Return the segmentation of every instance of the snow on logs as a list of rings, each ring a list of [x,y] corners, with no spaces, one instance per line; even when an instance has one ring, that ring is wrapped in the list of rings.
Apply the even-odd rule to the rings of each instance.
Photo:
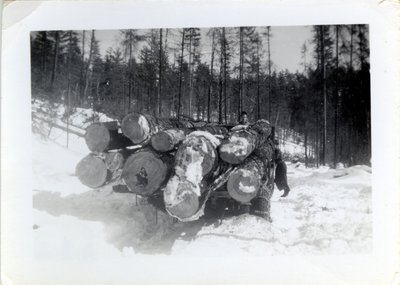
[[[184,128],[179,129],[177,128],[164,130],[160,131],[152,136],[151,140],[151,144],[154,149],[160,152],[166,152],[170,151],[174,149],[185,139],[186,135],[195,130],[201,131],[205,131],[211,134],[216,135],[226,135],[228,132],[227,128],[220,126],[208,124],[200,127]]]
[[[188,135],[179,147],[175,156],[175,175],[170,178],[164,190],[164,200],[166,209],[171,215],[179,219],[183,219],[193,216],[198,210],[200,205],[199,200],[201,194],[205,188],[205,183],[204,178],[211,174],[216,168],[218,164],[217,147],[221,141],[208,132],[200,131],[194,131]]]
[[[169,129],[178,128],[189,128],[194,126],[190,122],[186,121],[179,121],[175,119],[158,119],[153,116],[145,114],[137,113],[130,113],[124,117],[121,124],[121,129],[124,135],[132,140],[136,144],[146,145],[149,144],[152,136],[160,131]]]
[[[133,145],[132,141],[128,138],[122,134],[118,132],[118,124],[116,120],[111,122],[99,123],[101,122],[91,124],[86,130],[85,139],[87,145],[90,151],[98,153],[104,152],[109,150],[126,148]]]
[[[149,149],[143,149],[129,156],[124,165],[121,177],[131,192],[144,196],[150,196],[162,187],[167,182],[173,162],[173,157],[166,154],[159,154]]]
[[[239,164],[245,160],[253,151],[264,143],[267,139],[271,133],[271,127],[268,121],[262,119],[257,121],[254,125],[247,127],[249,126],[240,125],[232,128],[226,139],[221,142],[219,149],[220,158],[228,163],[233,164]]]

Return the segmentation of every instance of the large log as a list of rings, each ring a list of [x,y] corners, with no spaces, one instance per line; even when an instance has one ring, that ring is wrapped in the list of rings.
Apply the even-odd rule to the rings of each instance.
[[[175,157],[175,175],[170,178],[164,190],[164,200],[166,209],[171,215],[180,219],[188,218],[199,210],[199,200],[202,193],[206,188],[207,184],[204,178],[212,176],[218,165],[217,147],[220,141],[210,133],[202,131],[196,131],[189,134],[177,150]]]
[[[112,122],[100,123],[101,122],[91,124],[86,130],[85,139],[87,145],[90,151],[99,153],[104,152],[110,150],[126,148],[135,144],[128,138],[122,134],[118,132],[118,123],[115,121]]]
[[[121,177],[130,190],[138,195],[147,196],[151,195],[161,188],[168,180],[173,160],[171,156],[167,155],[161,155],[149,149],[145,149],[137,152],[129,156],[124,165]]]
[[[268,121],[264,120],[258,120],[254,125],[250,126],[242,126],[242,125],[232,128],[226,139],[222,141],[219,150],[220,158],[225,161],[231,164],[239,164],[245,160],[255,149],[259,147],[267,140],[271,133],[272,128]]]
[[[176,129],[167,129],[169,130],[164,130],[159,132],[152,136],[151,141],[152,147],[156,150],[160,152],[167,152],[172,150],[183,141],[188,130]]]
[[[170,151],[174,149],[184,140],[186,135],[194,131],[204,131],[214,135],[220,135],[225,136],[228,132],[227,127],[223,127],[216,125],[209,124],[199,127],[186,128],[176,129],[178,128],[173,129],[169,129],[161,131],[152,136],[151,141],[152,147],[156,150],[160,152],[166,152]]]
[[[82,184],[92,188],[97,188],[105,184],[110,178],[111,174],[108,170],[105,163],[102,158],[94,154],[90,154],[85,157],[77,164],[75,172],[76,176],[78,177]]]
[[[266,174],[266,165],[263,160],[255,155],[250,155],[243,163],[243,164],[237,167],[230,176],[227,183],[227,189],[230,196],[237,201],[243,203],[247,203],[257,196],[257,194],[262,184]]]
[[[137,113],[130,113],[123,118],[121,125],[121,129],[124,135],[131,139],[135,144],[145,145],[149,144],[152,136],[160,131],[168,129],[177,128],[189,128],[194,126],[189,122],[179,121],[175,119],[158,119],[153,116],[145,114]]]

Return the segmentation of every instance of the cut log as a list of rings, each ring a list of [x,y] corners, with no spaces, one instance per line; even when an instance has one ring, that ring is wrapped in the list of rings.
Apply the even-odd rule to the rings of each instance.
[[[221,142],[219,149],[220,158],[225,161],[231,164],[239,164],[245,160],[254,150],[262,145],[268,138],[271,133],[272,129],[268,121],[264,120],[259,120],[253,125],[248,127],[244,126],[239,126],[232,128],[228,136],[225,140]]]
[[[152,136],[151,141],[152,147],[156,150],[160,152],[167,152],[172,150],[176,148],[185,138],[185,136],[188,131],[183,130],[179,129],[169,129],[167,130],[163,130]]]
[[[166,210],[173,216],[179,219],[184,219],[190,217],[196,213],[199,208],[200,204],[200,196],[196,193],[199,186],[192,183],[175,175],[169,181],[164,191],[164,201]]]
[[[264,161],[258,157],[254,155],[252,155],[245,160],[243,164],[236,169],[234,171],[230,176],[227,183],[227,187],[229,195],[234,199],[242,203],[247,203],[257,196],[257,194],[263,182],[266,172]]]
[[[78,177],[82,184],[92,188],[96,188],[101,186],[105,184],[111,175],[106,166],[103,160],[99,157],[93,154],[90,154],[85,157],[77,164],[75,172],[76,176]]]
[[[122,134],[118,132],[118,125],[116,121],[112,122],[100,123],[94,123],[89,126],[86,131],[85,138],[86,143],[90,151],[99,153],[104,152],[109,150],[120,149],[131,146],[135,144],[128,138]]]
[[[147,196],[151,195],[161,188],[168,180],[173,160],[171,156],[158,154],[151,150],[148,149],[137,152],[129,156],[124,165],[121,177],[130,190],[138,195]]]
[[[205,189],[205,178],[212,176],[212,172],[216,169],[218,165],[217,148],[219,141],[216,137],[207,132],[200,131],[196,131],[189,134],[177,150],[175,157],[175,174],[168,182],[164,190],[164,200],[166,209],[171,215],[180,219],[188,218],[199,210],[199,200],[202,193]]]
[[[135,144],[145,145],[149,144],[152,136],[160,131],[169,129],[178,128],[189,128],[194,126],[191,122],[185,121],[181,122],[175,119],[158,119],[150,115],[137,113],[130,113],[123,118],[121,125],[121,129],[124,135],[131,139]]]
[[[204,126],[198,127],[194,127],[186,128],[186,127],[179,129],[170,129],[161,131],[152,136],[151,141],[152,147],[156,150],[160,152],[166,152],[170,151],[174,149],[184,140],[186,135],[194,131],[204,131],[214,135],[226,135],[228,132],[227,128],[216,125],[209,124]],[[188,124],[184,122],[185,126]]]

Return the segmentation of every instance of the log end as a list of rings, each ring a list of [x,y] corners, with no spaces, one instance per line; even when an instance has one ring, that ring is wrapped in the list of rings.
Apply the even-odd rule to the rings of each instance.
[[[171,151],[174,147],[174,145],[172,139],[167,132],[159,132],[152,136],[151,141],[152,147],[156,150],[160,152],[166,152]]]
[[[150,134],[150,126],[148,121],[144,115],[135,113],[131,113],[124,117],[121,124],[121,129],[124,135],[129,138],[132,142],[136,144],[140,144],[147,140],[149,138]]]
[[[246,141],[238,139],[239,140],[232,140],[226,141],[221,144],[219,148],[219,154],[221,159],[226,162],[232,164],[239,164],[243,162],[250,154],[251,152],[248,145]]]
[[[109,144],[111,139],[109,131],[109,129],[105,126],[101,124],[96,123],[89,126],[86,131],[85,138],[86,143],[90,151],[95,152],[102,152],[106,150]]]
[[[102,159],[99,158],[90,154],[89,154],[80,161],[76,167],[75,172],[81,183],[87,186],[92,188],[96,188],[104,185],[107,179],[108,172],[105,164]]]
[[[142,151],[131,155],[127,160],[123,168],[122,174],[122,178],[130,190],[135,193],[143,196],[147,196],[152,194],[157,191],[166,180],[168,175],[168,164],[151,151]]]
[[[200,206],[199,200],[199,196],[195,193],[193,184],[189,182],[185,181],[176,182],[173,178],[168,184],[164,191],[164,200],[166,209],[171,215],[176,217],[179,219],[183,219],[191,217],[197,212]]]
[[[227,185],[228,192],[231,197],[239,202],[246,203],[255,198],[258,192],[261,185],[261,182],[258,175],[254,175],[251,171],[244,169],[238,169],[233,172],[228,180]]]

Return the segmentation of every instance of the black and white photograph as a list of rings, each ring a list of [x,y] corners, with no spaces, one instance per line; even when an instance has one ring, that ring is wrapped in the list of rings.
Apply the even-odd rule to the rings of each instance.
[[[380,205],[387,205],[382,188],[393,189],[389,180],[377,182],[376,177],[395,166],[388,161],[384,165],[375,148],[383,144],[373,136],[383,134],[387,123],[376,120],[378,104],[391,104],[384,98],[377,100],[380,94],[372,78],[381,65],[373,53],[385,53],[373,46],[374,25],[362,20],[355,22],[346,22],[291,24],[242,25],[243,21],[221,25],[156,25],[151,26],[125,25],[96,28],[72,25],[30,29],[24,33],[25,53],[21,59],[26,66],[26,107],[12,112],[28,119],[30,140],[24,141],[29,150],[30,189],[25,189],[29,245],[32,264],[59,264],[57,271],[63,272],[63,263],[90,264],[94,269],[100,260],[108,264],[86,272],[83,265],[78,271],[68,270],[70,275],[65,281],[90,282],[91,278],[79,279],[80,274],[98,275],[93,284],[111,284],[117,280],[99,278],[106,272],[118,272],[131,263],[139,279],[122,279],[131,284],[158,283],[153,275],[169,276],[173,267],[178,284],[188,284],[195,278],[190,272],[200,272],[201,262],[187,263],[183,260],[227,259],[224,276],[238,269],[245,260],[283,258],[301,263],[303,257],[344,259],[349,255],[357,261],[375,255],[383,246],[377,244],[377,219],[384,219]],[[55,280],[53,274],[34,270],[33,284],[45,284],[39,280]],[[230,280],[236,285],[257,277],[242,271],[239,279]],[[360,279],[336,276],[338,284],[356,284]],[[198,279],[200,284],[213,279],[209,276]],[[351,272],[350,260],[341,263]],[[160,271],[156,268],[162,263],[171,263]],[[258,274],[264,270],[260,262],[255,270]],[[14,165],[27,163],[18,157]],[[21,173],[13,178],[23,180],[25,174]],[[209,273],[215,275],[218,270],[215,266]],[[264,283],[259,277],[253,284]],[[15,122],[15,133],[20,123]]]
[[[186,28],[179,29],[35,31],[31,33],[31,62],[32,96],[34,241],[40,255],[57,255],[67,244],[70,255],[85,255],[87,250],[93,250],[87,243],[103,247],[118,254],[175,254],[234,253],[256,255],[297,254],[326,254],[371,253],[372,245],[369,29],[367,24],[346,25]],[[92,229],[96,222],[95,239],[80,236],[88,229]],[[61,226],[66,232],[68,243],[57,237]]]

